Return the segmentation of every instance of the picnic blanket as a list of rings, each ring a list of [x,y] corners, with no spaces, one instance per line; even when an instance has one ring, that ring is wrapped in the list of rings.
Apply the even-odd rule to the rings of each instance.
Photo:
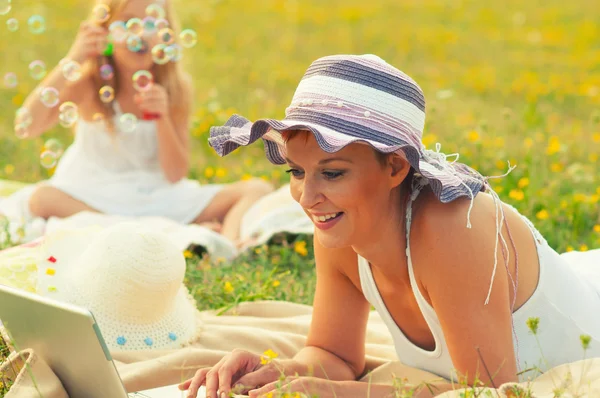
[[[279,234],[312,234],[314,228],[311,221],[305,214],[301,206],[293,200],[289,191],[289,185],[285,185],[260,199],[249,208],[243,216],[240,228],[240,239],[249,243],[240,248],[223,236],[199,225],[183,225],[163,217],[129,217],[88,212],[82,212],[63,219],[54,217],[47,220],[33,217],[28,209],[28,199],[36,185],[4,180],[0,180],[0,216],[4,215],[8,222],[7,231],[12,240],[22,243],[32,242],[51,232],[94,226],[105,227],[126,221],[140,223],[153,230],[160,230],[168,234],[182,251],[191,245],[202,246],[210,255],[230,260],[252,247],[266,243]],[[0,221],[0,244],[7,238]]]
[[[192,376],[198,368],[214,365],[225,355],[237,347],[260,354],[270,349],[283,358],[290,358],[304,346],[310,323],[312,306],[276,301],[243,302],[223,315],[217,315],[216,311],[204,311],[197,314],[204,326],[201,335],[192,346],[175,350],[155,351],[150,350],[133,352],[115,351],[111,352],[127,391],[138,391],[178,383]],[[438,382],[442,380],[437,376],[421,370],[408,367],[397,361],[392,339],[384,323],[376,312],[371,312],[369,319],[366,341],[367,371],[360,381],[392,385],[395,377],[416,384],[423,382]],[[588,359],[557,367],[531,381],[518,384],[523,390],[531,389],[534,397],[554,397],[554,391],[564,390],[562,397],[600,397],[600,358]],[[38,389],[44,398],[63,398],[68,396],[57,377],[43,360],[32,350],[24,349],[18,353],[11,354],[11,363],[5,362],[0,368],[0,373],[17,381],[5,398],[18,398],[39,397]],[[496,387],[500,397],[510,397],[508,390],[516,382]],[[459,397],[462,389],[437,395],[441,397]]]

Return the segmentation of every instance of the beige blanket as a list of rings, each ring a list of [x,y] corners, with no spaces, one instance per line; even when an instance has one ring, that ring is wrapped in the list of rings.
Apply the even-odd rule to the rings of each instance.
[[[111,352],[128,391],[137,391],[181,382],[191,376],[197,368],[213,365],[221,358],[235,348],[241,348],[260,353],[270,349],[279,354],[280,358],[290,358],[304,345],[310,321],[311,307],[287,302],[265,301],[241,304],[233,310],[222,316],[217,316],[214,311],[206,311],[197,313],[205,325],[201,337],[192,347],[168,351]],[[394,376],[416,383],[424,381],[440,381],[439,377],[417,369],[406,367],[397,361],[391,337],[378,314],[373,311],[369,320],[366,348],[368,369],[373,371],[360,380],[365,382],[391,384]],[[533,392],[532,397],[555,397],[555,392],[564,391],[562,397],[600,397],[600,357],[560,366],[533,380],[530,384],[522,383],[520,387]],[[0,374],[5,373],[4,378],[10,377],[16,382],[5,398],[25,398],[30,397],[63,398],[68,397],[60,382],[43,360],[29,349],[12,355],[0,368]],[[503,385],[498,388],[497,393],[489,396],[511,397],[508,389],[513,385]],[[438,395],[442,397],[461,397],[458,387],[455,391]]]

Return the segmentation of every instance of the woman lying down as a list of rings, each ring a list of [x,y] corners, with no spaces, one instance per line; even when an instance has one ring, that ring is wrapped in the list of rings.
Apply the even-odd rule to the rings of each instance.
[[[306,346],[291,359],[261,364],[261,355],[236,350],[213,367],[198,370],[195,376],[181,385],[193,397],[200,386],[205,384],[208,397],[226,397],[232,390],[256,397],[278,389],[286,392],[297,391],[324,397],[393,397],[394,387],[357,382],[365,369],[365,330],[371,304],[382,315],[393,337],[398,357],[404,364],[428,371],[450,380],[466,380],[471,386],[477,379],[491,386],[513,381],[524,381],[554,366],[579,360],[583,358],[582,338],[589,346],[585,357],[600,357],[600,268],[591,265],[600,263],[600,249],[573,257],[557,254],[529,221],[509,205],[501,202],[486,178],[464,164],[448,161],[443,153],[425,149],[421,141],[425,117],[425,102],[422,90],[410,77],[374,55],[354,56],[327,56],[313,62],[300,82],[283,121],[267,119],[251,123],[239,116],[233,116],[225,126],[211,128],[210,145],[222,156],[263,137],[270,162],[289,165],[292,195],[314,222],[317,281],[312,322]],[[430,397],[452,389],[451,383],[441,383],[418,390],[417,397]],[[281,372],[290,378],[279,382]]]

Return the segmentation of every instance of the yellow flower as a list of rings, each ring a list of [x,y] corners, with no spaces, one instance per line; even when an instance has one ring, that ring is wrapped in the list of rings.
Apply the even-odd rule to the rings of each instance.
[[[271,362],[274,359],[278,357],[278,354],[273,351],[274,350],[268,349],[261,355],[261,364],[267,364]]]
[[[563,166],[561,163],[553,163],[551,166],[551,171],[557,173],[562,171],[564,167]]]
[[[193,253],[189,250],[185,250],[183,253],[184,257],[188,259],[193,257]]]
[[[524,140],[524,144],[526,148],[530,148],[532,147],[534,143],[533,139],[528,137]]]
[[[296,241],[294,245],[294,251],[302,256],[306,256],[308,253],[306,246],[306,242],[304,241]]]
[[[510,198],[515,200],[520,201],[524,199],[524,195],[523,191],[519,190],[514,190],[514,189],[509,192],[509,196]]]
[[[597,162],[598,158],[598,154],[594,153],[591,153],[588,158],[591,163],[593,163]]]
[[[528,186],[530,182],[529,178],[525,177],[522,177],[518,182],[518,187],[522,189]]]
[[[597,225],[594,225],[593,230],[594,232],[599,233],[600,233],[600,226],[599,224],[595,224]]]
[[[12,164],[8,164],[4,167],[4,171],[6,175],[11,175],[14,171],[15,168],[14,167]]]
[[[252,179],[252,175],[248,174],[245,174],[241,176],[241,180],[245,181],[248,180]]]
[[[547,210],[544,209],[540,211],[536,214],[536,217],[540,220],[545,220],[549,218],[549,214]]]
[[[586,195],[579,193],[575,193],[573,196],[573,198],[574,202],[579,203],[585,202],[587,198],[586,199]]]
[[[24,97],[23,95],[19,93],[12,97],[12,101],[13,105],[17,106],[21,106],[22,105],[24,101]]]
[[[473,130],[469,132],[467,137],[470,142],[475,142],[479,141],[480,137],[479,133],[477,131]]]
[[[497,168],[502,170],[503,169],[506,167],[507,167],[507,163],[505,161],[501,160],[497,160],[496,162],[496,166]]]
[[[279,280],[275,280],[272,282],[272,286],[274,287],[278,287],[280,285],[280,281]]]
[[[597,143],[600,143],[600,132],[597,132],[593,134],[593,141]]]
[[[220,167],[216,170],[215,174],[217,178],[224,178],[227,173],[225,169]]]
[[[214,168],[209,166],[209,167],[206,168],[204,174],[206,178],[211,178],[215,175],[215,171]]]
[[[549,156],[550,155],[556,154],[560,150],[561,146],[558,137],[554,136],[550,138],[547,148],[546,152]]]
[[[432,134],[428,134],[424,136],[422,140],[423,145],[428,148],[429,147],[434,144],[437,140],[438,139],[436,135]]]
[[[579,251],[582,251],[583,252],[588,250],[588,246],[586,244],[582,244],[581,246],[580,244]]]
[[[575,251],[574,250],[574,248],[573,247],[569,245],[569,246],[566,247],[566,251],[569,252]]]
[[[231,293],[235,290],[234,289],[232,285],[229,281],[226,281],[224,285],[224,286],[223,290],[227,293]]]
[[[568,202],[565,200],[561,200],[560,205],[561,209],[566,209],[568,206]]]

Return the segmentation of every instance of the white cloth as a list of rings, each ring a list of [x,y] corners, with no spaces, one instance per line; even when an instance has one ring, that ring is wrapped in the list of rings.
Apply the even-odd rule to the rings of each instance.
[[[559,254],[554,251],[526,217],[521,215],[531,229],[536,242],[540,266],[539,284],[528,301],[513,313],[514,334],[513,339],[519,370],[523,371],[537,366],[540,370],[545,371],[553,367],[583,359],[584,353],[580,339],[581,335],[591,335],[591,342],[585,358],[600,357],[600,250]],[[448,379],[456,377],[441,325],[433,307],[425,300],[416,283],[410,251],[410,240],[407,240],[407,255],[409,276],[413,294],[435,340],[436,348],[432,351],[422,349],[411,342],[396,324],[381,298],[367,260],[359,256],[358,260],[361,285],[366,298],[381,315],[392,335],[399,360],[407,365],[433,373]],[[531,333],[526,323],[530,317],[539,317],[539,328],[536,337]],[[540,374],[535,370],[525,372],[520,376],[521,382]],[[410,232],[412,202],[407,209],[407,236]]]
[[[126,131],[120,117],[122,112],[115,101],[115,134],[108,133],[104,122],[91,122],[80,120],[77,125],[74,142],[64,153],[52,177],[48,183],[103,213],[126,216],[162,216],[184,224],[192,222],[205,208],[219,191],[223,185],[202,185],[196,181],[185,179],[173,184],[165,178],[159,162],[157,129],[155,121],[138,120],[132,131]]]

